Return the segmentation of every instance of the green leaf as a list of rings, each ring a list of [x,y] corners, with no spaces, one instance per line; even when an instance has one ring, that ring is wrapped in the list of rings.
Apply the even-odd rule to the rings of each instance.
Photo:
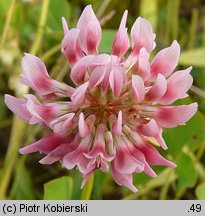
[[[82,176],[79,171],[80,170],[74,169],[69,172],[69,173],[73,180],[73,190],[71,199],[74,200],[80,200],[81,192],[82,192],[81,188],[82,180]]]
[[[180,56],[179,63],[186,66],[190,66],[190,65],[198,67],[205,67],[205,63],[204,59],[205,53],[205,47],[201,48],[199,48],[195,49],[182,52]]]
[[[112,44],[116,33],[116,31],[112,30],[104,30],[102,34],[102,39],[100,44],[99,51],[102,53],[110,53],[112,48]]]
[[[93,194],[92,198],[95,199],[103,199],[103,194],[111,194],[113,192],[114,188],[114,181],[112,177],[111,177],[111,172],[105,173],[98,169],[98,170],[95,171],[95,178],[93,190]]]
[[[50,2],[48,15],[47,22],[48,26],[53,30],[61,30],[62,32],[62,27],[61,18],[64,17],[65,17],[67,21],[69,21],[71,13],[71,10],[69,2],[65,0],[55,1],[57,0],[51,0]],[[69,22],[68,23],[69,25]]]
[[[15,170],[14,183],[10,195],[12,199],[15,197],[15,199],[20,200],[34,200],[35,198],[33,189],[32,180],[31,176],[29,172],[26,168],[24,164],[24,159],[22,157],[20,161],[19,161]]]
[[[205,182],[203,183],[202,183],[199,185],[197,187],[195,191],[197,199],[201,200],[205,200]]]
[[[187,122],[185,126],[179,126],[175,128],[171,129],[168,129],[164,134],[163,132],[163,136],[168,146],[168,152],[172,154],[173,158],[177,158],[178,156],[181,152],[184,145],[188,145],[188,146],[191,150],[195,150],[199,148],[204,141],[205,139],[204,135],[205,133],[205,122],[204,117],[201,113],[197,112],[195,116],[192,119]]]
[[[73,186],[73,182],[71,178],[66,176],[64,176],[50,181],[44,185],[44,200],[67,200],[71,199],[72,192]]]
[[[178,167],[177,165],[176,171],[178,175],[178,179],[179,179],[177,183],[177,187],[178,191],[188,188],[190,188],[194,186],[196,182],[197,178],[197,175],[194,167],[194,163],[191,158],[187,155],[183,153],[181,153],[179,159],[177,163]]]

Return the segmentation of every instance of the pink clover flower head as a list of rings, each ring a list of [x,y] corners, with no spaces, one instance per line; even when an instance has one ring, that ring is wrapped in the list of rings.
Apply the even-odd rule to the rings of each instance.
[[[115,36],[111,50],[111,54],[99,53],[98,49],[102,34],[101,26],[90,5],[83,10],[76,28],[69,29],[64,18],[63,23],[64,37],[62,41],[62,52],[65,56],[71,68],[70,76],[75,87],[71,87],[65,83],[54,80],[50,77],[44,64],[39,58],[30,54],[25,54],[22,61],[23,73],[20,78],[21,82],[34,90],[38,96],[27,94],[22,100],[9,95],[5,95],[5,102],[9,109],[22,119],[27,121],[31,124],[40,124],[50,128],[51,133],[47,136],[32,144],[20,149],[21,154],[39,152],[47,155],[39,162],[43,164],[51,164],[59,160],[65,168],[70,169],[77,167],[84,177],[83,186],[89,177],[97,168],[105,172],[111,171],[113,178],[117,184],[125,186],[134,192],[138,189],[132,184],[133,173],[139,173],[143,172],[152,177],[157,177],[151,166],[160,165],[172,167],[177,166],[160,155],[153,142],[166,151],[167,147],[161,133],[164,128],[172,128],[178,125],[183,125],[197,112],[197,103],[186,105],[176,106],[170,105],[177,100],[187,97],[187,92],[194,80],[190,74],[192,67],[174,72],[178,62],[180,51],[179,45],[176,40],[170,46],[158,52],[154,58],[150,61],[150,54],[155,47],[155,35],[149,22],[141,17],[137,19],[132,27],[130,37],[127,32],[126,24],[128,11],[124,12],[119,28]]]

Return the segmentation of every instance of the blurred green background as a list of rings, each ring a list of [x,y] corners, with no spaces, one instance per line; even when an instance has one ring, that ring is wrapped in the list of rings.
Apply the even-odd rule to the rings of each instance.
[[[72,0],[0,0],[0,199],[132,199],[205,199],[205,79],[205,0],[184,1],[180,0],[98,0]],[[157,45],[154,53],[163,48],[170,45],[175,38],[181,45],[181,55],[178,69],[193,65],[192,74],[194,78],[194,83],[190,91],[190,97],[177,103],[189,103],[196,100],[199,104],[199,111],[186,126],[180,126],[174,129],[165,130],[163,135],[169,148],[166,152],[160,152],[165,156],[177,163],[178,167],[174,169],[159,167],[154,168],[158,175],[157,179],[152,179],[142,174],[134,174],[134,182],[139,189],[138,193],[134,194],[126,188],[116,185],[109,174],[105,174],[99,171],[95,171],[94,186],[92,191],[87,186],[82,193],[80,187],[82,178],[77,170],[68,171],[60,166],[60,162],[50,166],[44,166],[38,163],[42,156],[37,153],[27,156],[23,156],[18,153],[19,148],[30,143],[48,133],[37,126],[30,126],[14,117],[6,107],[3,100],[5,93],[20,96],[28,90],[17,82],[21,69],[21,60],[24,52],[35,54],[44,60],[51,76],[56,79],[71,82],[68,76],[69,68],[64,57],[60,51],[60,46],[63,35],[61,23],[61,16],[65,17],[70,27],[74,27],[82,10],[87,4],[91,4],[103,27],[103,37],[100,46],[100,52],[110,52],[113,38],[118,27],[124,10],[128,9],[129,13],[127,25],[129,30],[138,16],[142,16],[150,21],[157,35],[156,39]]]

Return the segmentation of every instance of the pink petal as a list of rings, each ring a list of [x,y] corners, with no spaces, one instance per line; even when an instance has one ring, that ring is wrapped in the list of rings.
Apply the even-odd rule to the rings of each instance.
[[[56,97],[53,98],[60,97],[69,97],[73,94],[75,89],[72,87],[62,82],[60,82],[56,80],[52,80],[53,85],[55,86],[54,93]],[[49,95],[46,95],[44,96],[43,97],[43,98],[47,99],[51,99],[49,97]]]
[[[88,116],[85,121],[86,121],[86,123],[89,127],[89,133],[92,133],[93,128],[96,120],[96,116],[93,114],[92,114]]]
[[[40,76],[49,77],[47,70],[44,64],[41,59],[31,54],[25,53],[25,54],[22,60],[22,66],[24,70],[26,76],[30,78],[34,78]]]
[[[150,102],[156,102],[160,99],[162,98],[165,93],[167,89],[167,81],[165,77],[161,74],[158,74],[157,79],[155,83],[151,89],[146,93],[145,100],[149,101]]]
[[[63,39],[62,44],[62,48],[61,50],[63,54],[64,54],[68,61],[71,66],[75,64],[77,60],[83,57],[83,53],[80,47],[78,40],[80,32],[79,29],[71,29],[71,30],[67,32]]]
[[[170,75],[172,73],[176,66],[177,66],[180,52],[180,47],[176,40],[171,45],[170,47],[164,49],[157,53],[157,54],[153,60],[151,66],[151,70],[152,78],[155,79],[159,73],[160,73],[166,77]]]
[[[97,130],[93,144],[92,150],[88,153],[84,153],[85,157],[89,159],[90,159],[90,161],[87,166],[88,171],[89,170],[93,170],[97,168],[101,168],[102,171],[107,172],[109,169],[108,163],[106,162],[110,162],[113,158],[113,156],[108,156],[105,149],[105,141],[104,136],[105,128],[104,124],[100,124],[97,129]]]
[[[74,66],[73,66],[71,71],[70,76],[72,80],[76,85],[80,85],[84,83],[86,79],[86,73],[88,72],[88,68],[92,61],[94,57],[93,55],[89,55],[85,56],[78,60]]]
[[[122,111],[119,111],[117,120],[116,121],[114,124],[112,129],[114,134],[119,135],[117,136],[121,135],[122,131]]]
[[[123,174],[117,171],[114,167],[113,162],[111,162],[111,172],[114,179],[117,184],[121,186],[122,185],[126,186],[127,187],[132,191],[135,193],[139,190],[132,184],[133,178],[132,179],[132,174],[124,174],[123,172]]]
[[[107,54],[98,54],[100,55],[95,55],[95,56],[92,62],[91,61],[91,66],[90,64],[91,69],[92,69],[98,66],[105,66],[109,64],[110,64],[111,60],[111,56]]]
[[[113,160],[112,159],[110,156],[111,159],[107,160],[109,159],[101,159],[101,162],[100,167],[103,172],[108,172],[109,170],[108,160],[109,161]]]
[[[81,46],[83,50],[86,54],[95,54],[99,45],[101,38],[102,33],[100,24],[92,9],[92,7],[93,6],[89,5],[87,6],[86,6],[81,15],[79,19],[77,24],[77,28],[80,29],[79,40]]]
[[[126,53],[129,48],[130,44],[129,39],[127,32],[126,23],[127,19],[128,11],[126,10],[123,15],[120,25],[119,29],[114,39],[114,40],[112,48],[112,54],[121,57]]]
[[[162,148],[162,149],[167,150],[168,148],[162,136],[162,132],[163,132],[161,128],[160,129],[160,134],[159,132],[158,136],[155,137],[155,138]]]
[[[141,133],[146,136],[155,137],[159,134],[160,131],[159,127],[154,119],[152,119],[146,124],[142,124],[137,127],[137,130]]]
[[[176,127],[178,125],[183,125],[190,119],[191,119],[196,112],[198,107],[198,104],[196,103],[191,103],[193,104],[178,106],[166,106],[158,108],[157,109],[152,115],[153,117],[161,127],[170,128]]]
[[[167,148],[166,144],[162,136],[162,129],[159,127],[154,119],[152,119],[146,124],[141,124],[137,126],[137,132],[143,133],[142,134],[145,136],[150,137],[154,137],[154,138],[165,151]]]
[[[27,100],[26,107],[27,109],[31,114],[32,115],[38,119],[39,119],[39,122],[45,122],[47,124],[52,120],[58,116],[56,115],[58,115],[56,111],[55,106],[49,105],[44,105],[40,104],[40,103],[35,96],[27,94],[27,95],[24,96],[26,97],[28,101]]]
[[[132,158],[132,155],[127,151],[121,150],[117,150],[116,153],[116,155],[113,161],[115,169],[119,172],[121,173],[128,174],[133,174],[131,173],[135,172],[136,168],[138,168],[138,166],[137,162],[133,156]]]
[[[141,49],[140,50],[138,60],[136,64],[136,66],[137,74],[142,77],[144,81],[148,79],[150,76],[150,67],[149,56],[150,56],[149,54],[144,47]]]
[[[131,36],[133,51],[134,53],[138,54],[141,48],[144,47],[149,54],[154,48],[155,42],[154,44],[155,35],[153,32],[150,22],[140,17],[139,17],[135,22],[132,27],[131,32]]]
[[[154,178],[157,176],[155,172],[152,169],[147,162],[143,153],[138,149],[133,144],[127,140],[127,142],[126,143],[132,156],[134,157],[144,165],[145,166],[141,167],[141,172],[143,171],[148,175]]]
[[[55,134],[56,133],[63,132],[67,132],[73,125],[74,124],[73,119],[75,115],[75,113],[69,113],[52,120],[49,124],[50,128],[52,128]]]
[[[110,86],[115,97],[118,97],[120,94],[122,90],[123,86],[123,80],[122,69],[119,65],[119,67],[115,66],[117,67],[113,67],[111,71],[109,76],[109,80]]]
[[[115,157],[113,161],[114,169],[121,173],[127,174],[131,174],[136,171],[137,168],[144,165],[142,163],[132,156],[128,149],[124,140],[120,137],[115,137],[116,141],[116,153]]]
[[[82,153],[87,153],[88,151],[88,147],[91,140],[91,136],[87,136],[83,139],[82,139],[77,149],[76,149],[72,152],[69,153],[64,156],[63,161],[63,166],[70,170],[71,169],[75,166],[79,164],[81,159],[85,158],[84,154]],[[85,166],[87,165],[85,164],[84,164]]]
[[[54,133],[44,137],[36,142],[34,142],[34,143],[22,148],[19,150],[21,154],[27,154],[31,153],[36,152],[38,151],[43,153],[46,154],[50,153],[52,151],[60,145],[66,142],[69,142],[70,140],[70,138],[66,138],[61,135],[62,134],[56,134]]]
[[[94,158],[95,158],[101,153],[105,154],[105,141],[104,136],[105,128],[104,124],[99,124],[97,128],[96,135],[95,133],[95,138],[93,142],[93,145],[91,151],[87,154],[85,154],[87,158],[91,159]],[[106,159],[106,156],[105,157]]]
[[[106,67],[104,66],[99,66],[95,68],[92,72],[89,79],[89,84],[90,88],[93,88],[99,85],[103,80],[105,75],[106,69]]]
[[[115,146],[114,146],[112,133],[110,131],[106,131],[104,135],[106,148],[109,155],[114,156],[116,152],[115,151]]]
[[[41,95],[45,95],[51,93],[52,93],[53,89],[52,79],[49,76],[46,68],[43,62],[37,57],[26,53],[22,61],[22,66],[24,73],[20,78],[20,80],[23,84],[27,85],[37,92]]]
[[[81,137],[86,137],[84,136],[88,135],[89,131],[89,127],[85,121],[84,118],[84,114],[82,113],[80,113],[78,125],[79,133]]]
[[[62,160],[64,156],[65,155],[75,150],[77,146],[77,142],[74,140],[73,142],[62,144],[57,147],[46,156],[39,161],[42,164],[51,164],[59,160]]]
[[[89,82],[85,82],[85,83],[76,88],[74,93],[73,93],[71,97],[71,102],[72,100],[73,105],[79,106],[83,104],[85,99],[85,95],[88,87],[89,86]]]
[[[35,91],[43,98],[49,99],[53,99],[57,97],[69,97],[73,91],[73,88],[64,83],[59,82],[49,77],[48,73],[44,64],[38,57],[29,54],[25,54],[22,61],[22,65],[24,72],[25,73],[20,76],[20,81],[21,83],[30,87]]]
[[[162,157],[159,153],[154,147],[147,143],[135,143],[136,147],[142,151],[145,157],[147,162],[151,165],[161,165],[171,167],[176,167],[176,165],[172,162]]]
[[[62,23],[64,34],[65,36],[69,31],[69,29],[65,18],[63,16],[62,18]]]
[[[95,115],[91,115],[86,118],[86,120],[84,120],[84,114],[82,113],[80,113],[79,118],[78,125],[79,135],[82,137],[84,137],[91,133],[93,129],[94,124],[96,119]]]
[[[5,100],[4,98],[5,103],[10,110],[14,113],[21,119],[25,120],[29,120],[31,118],[31,114],[29,112],[26,107],[26,100],[24,99],[19,99],[7,94],[5,94]]]
[[[144,83],[141,77],[137,75],[133,75],[132,77],[132,81],[133,97],[135,102],[137,103],[141,102],[144,98],[145,94],[145,90]]]
[[[106,66],[105,68],[105,72],[102,83],[102,87],[103,91],[106,91],[108,89],[109,85],[109,79],[111,67],[110,66]]]
[[[192,67],[190,67],[185,70],[178,71],[173,74],[168,78],[167,83],[167,90],[164,96],[160,99],[159,103],[164,104],[170,104],[174,102],[178,99],[184,98],[188,96],[187,95],[186,93],[191,86],[193,82],[193,79],[191,75],[190,74]]]
[[[79,170],[83,175],[90,172],[94,169],[96,168],[94,167],[91,166],[90,168],[88,165],[90,161],[90,159],[87,159],[84,154],[86,153],[83,152],[77,164],[77,166]]]
[[[137,133],[133,131],[129,128],[126,126],[123,127],[123,128],[126,133],[127,134],[131,137],[136,148],[140,150],[144,155],[147,162],[151,165],[161,165],[173,167],[175,167],[177,166],[173,163],[169,161],[162,157],[159,153],[154,147],[147,143],[142,140],[142,138]]]

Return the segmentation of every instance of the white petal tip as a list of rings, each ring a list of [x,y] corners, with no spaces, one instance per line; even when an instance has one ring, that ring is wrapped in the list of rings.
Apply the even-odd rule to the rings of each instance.
[[[19,153],[22,154],[27,154],[28,153],[24,148],[20,148],[22,149],[19,149]]]

